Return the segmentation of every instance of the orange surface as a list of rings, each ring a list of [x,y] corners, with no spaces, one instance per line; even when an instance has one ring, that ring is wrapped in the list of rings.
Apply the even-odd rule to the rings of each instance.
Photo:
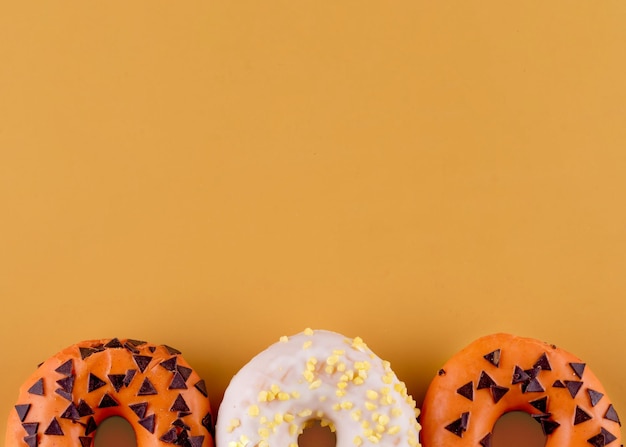
[[[419,403],[440,364],[475,338],[491,332],[510,332],[556,343],[586,361],[603,383],[619,412],[626,414],[625,384],[626,197],[626,4],[620,1],[590,2],[409,1],[389,2],[205,2],[125,1],[85,2],[64,0],[39,4],[4,2],[0,7],[0,317],[0,432],[22,384],[38,363],[80,339],[131,337],[175,346],[210,385],[212,405],[217,406],[231,376],[255,354],[282,336],[312,326],[362,336],[380,357],[387,358]]]

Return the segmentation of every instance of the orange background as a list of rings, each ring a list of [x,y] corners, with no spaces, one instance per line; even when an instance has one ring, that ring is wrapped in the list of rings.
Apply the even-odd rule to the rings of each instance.
[[[362,336],[381,357],[387,358],[419,403],[438,366],[478,336],[501,330],[552,342],[583,358],[603,382],[618,410],[625,413],[626,279],[626,4],[622,1],[585,2],[417,1],[380,2],[248,1],[60,1],[39,3],[5,2],[0,6],[0,346],[0,429],[2,433],[21,384],[39,362],[78,340],[105,337],[132,337],[176,346],[210,384],[212,402],[216,409],[231,376],[251,357],[284,334],[296,333],[308,326]]]

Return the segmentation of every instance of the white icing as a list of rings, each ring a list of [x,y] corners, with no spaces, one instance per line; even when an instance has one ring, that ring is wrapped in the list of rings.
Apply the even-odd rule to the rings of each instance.
[[[417,409],[403,382],[399,381],[389,364],[375,355],[360,338],[351,339],[334,332],[308,329],[302,333],[281,340],[256,356],[235,375],[227,388],[219,410],[216,428],[216,444],[221,447],[296,447],[299,435],[311,420],[319,420],[336,432],[337,447],[344,447],[364,445],[419,446],[418,436],[420,428],[416,421]]]

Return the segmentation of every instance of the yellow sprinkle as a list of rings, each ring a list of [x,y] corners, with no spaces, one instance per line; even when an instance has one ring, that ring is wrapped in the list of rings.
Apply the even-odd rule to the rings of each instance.
[[[376,432],[379,433],[384,433],[385,431],[385,427],[383,425],[377,424],[375,427]]]
[[[393,381],[393,376],[389,374],[384,374],[386,375],[382,376],[382,381],[386,384],[391,384]]]
[[[352,411],[350,415],[354,421],[359,421],[361,418],[362,413],[360,409],[355,409],[357,410]]]
[[[356,349],[363,350],[367,348],[367,346],[364,342],[362,338],[357,336],[357,337],[354,338],[352,342],[352,347]]]
[[[269,447],[269,443],[267,441],[263,440],[261,440],[257,445],[257,447]]]
[[[319,409],[316,413],[316,417],[321,419],[324,415],[324,411],[320,410]]]
[[[259,415],[259,410],[260,412],[258,405],[254,405],[256,404],[252,405],[248,408],[248,415],[254,417]]]
[[[339,362],[336,367],[336,370],[340,372],[344,372],[346,369],[346,364],[342,362]]]
[[[240,437],[240,443],[244,445],[245,445],[249,442],[249,438],[245,435],[243,433]]]
[[[295,416],[293,414],[289,413],[284,413],[283,418],[285,422],[292,422],[294,420]]]
[[[390,395],[385,395],[381,397],[380,402],[383,405],[391,405],[394,401],[393,397]]]
[[[325,395],[320,395],[318,398],[319,401],[321,402],[325,402],[327,400],[327,396]]]
[[[326,363],[329,365],[333,365],[337,364],[339,360],[339,356],[337,355],[331,355],[326,359]]]
[[[298,426],[295,424],[290,424],[289,429],[289,433],[292,437],[293,436],[298,433]]]
[[[389,371],[391,369],[391,365],[389,361],[385,360],[383,360],[382,365],[383,363],[383,368],[387,371]]]
[[[364,382],[363,378],[359,377],[355,377],[353,381],[354,384],[357,385],[362,385]]]
[[[318,379],[310,383],[309,388],[310,389],[315,389],[320,387],[322,383],[320,379]]]
[[[268,392],[264,390],[263,390],[259,392],[257,399],[260,402],[267,402],[268,400]]]
[[[284,419],[282,413],[276,413],[274,416],[274,421],[278,423],[282,423]]]
[[[387,430],[387,434],[394,435],[399,433],[401,429],[400,426],[396,425],[392,426]]]
[[[291,394],[291,395],[294,399],[298,399],[300,397],[300,393],[297,391],[293,391]]]
[[[276,384],[272,384],[270,388],[271,392],[275,395],[280,391],[280,387]]]
[[[367,410],[373,411],[377,409],[377,405],[372,403],[373,402],[368,401],[364,403]]]
[[[348,385],[348,383],[344,381],[341,381],[337,383],[337,387],[341,389],[345,389]]]
[[[372,400],[376,400],[378,397],[378,393],[375,391],[370,389],[366,391],[366,395],[368,399]]]
[[[278,400],[285,401],[290,399],[290,397],[288,393],[280,391],[277,395]]]
[[[349,401],[342,401],[340,405],[342,409],[347,410],[349,410],[353,408],[353,402]]]
[[[230,441],[228,445],[230,446],[228,447],[238,447],[238,443],[235,441]]]
[[[303,410],[296,414],[300,417],[307,417],[312,415],[312,410],[310,409],[306,409],[304,410]]]
[[[346,395],[347,394],[346,390],[342,389],[338,389],[334,391],[337,397],[342,397]]]
[[[384,426],[388,424],[390,420],[389,416],[385,414],[382,414],[378,419],[378,423]]]
[[[307,349],[311,347],[312,345],[312,341],[310,340],[305,342],[304,341],[302,348],[303,349]]]
[[[374,443],[378,443],[380,439],[376,436],[374,435],[372,435],[367,437],[370,442]]]
[[[314,334],[314,332],[311,328],[307,328],[304,330],[304,334],[310,336]]]
[[[314,379],[314,374],[313,372],[309,370],[305,370],[303,373],[303,375],[306,381],[308,382],[312,382]]]
[[[258,433],[259,435],[262,439],[266,439],[269,438],[270,434],[270,430],[264,427],[262,427],[258,429]]]
[[[279,340],[281,343],[285,343],[288,342],[288,337],[286,336],[281,336],[279,339]]]
[[[340,403],[337,403],[333,404],[332,408],[334,411],[338,411],[341,410],[341,406]]]
[[[402,414],[402,410],[400,408],[396,407],[391,410],[391,412],[392,416],[396,417],[400,417]]]
[[[332,375],[335,369],[334,366],[330,365],[327,365],[325,368],[325,372],[330,375],[331,373]]]
[[[355,438],[353,440],[353,444],[357,446],[357,447],[362,445],[363,443],[363,441],[361,437],[359,436],[355,436]]]

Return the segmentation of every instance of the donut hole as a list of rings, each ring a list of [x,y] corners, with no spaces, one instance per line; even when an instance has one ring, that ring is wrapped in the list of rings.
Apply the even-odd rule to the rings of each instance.
[[[546,442],[546,436],[544,435],[540,424],[535,421],[529,414],[521,411],[513,411],[504,414],[497,420],[493,430],[493,434],[491,446],[494,447],[543,447]]]
[[[298,447],[336,447],[336,434],[332,431],[328,425],[322,426],[321,420],[317,419],[313,419],[306,422],[302,432],[298,438]]]
[[[134,430],[132,426],[127,420],[122,417],[116,416],[111,416],[100,423],[96,431],[94,442],[94,447],[137,447],[137,444]]]

